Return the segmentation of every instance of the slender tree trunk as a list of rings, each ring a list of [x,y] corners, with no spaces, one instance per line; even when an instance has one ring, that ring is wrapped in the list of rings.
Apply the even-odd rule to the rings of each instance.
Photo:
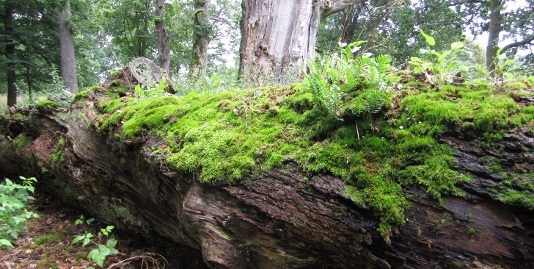
[[[353,42],[354,36],[358,21],[359,15],[361,11],[361,7],[358,5],[354,5],[356,6],[352,6],[347,9],[347,13],[345,17],[345,21],[343,27],[343,29],[340,36],[340,42],[347,43],[347,44]]]
[[[242,36],[241,43],[239,76],[241,80],[253,83],[260,83],[266,80],[271,80],[284,83],[303,75],[306,63],[315,56],[316,38],[319,22],[322,17],[345,8],[363,0],[334,0],[330,1],[304,0],[287,1],[279,0],[250,0],[242,2],[243,18],[241,22],[241,30]]]
[[[14,33],[13,18],[13,8],[12,4],[7,1],[4,6],[4,26],[6,42],[6,47],[5,49],[7,61],[6,69],[7,81],[7,105],[10,107],[16,105],[17,97],[16,82],[15,59],[15,41],[13,37]]]
[[[489,34],[488,41],[486,49],[486,66],[488,71],[492,77],[495,76],[496,63],[497,59],[497,55],[499,39],[500,32],[502,31],[502,16],[501,12],[502,8],[501,0],[490,0],[490,9]]]
[[[206,74],[207,64],[207,52],[210,39],[209,35],[210,33],[208,17],[209,0],[195,0],[194,5],[195,9],[194,16],[194,22],[195,26],[194,35],[194,40],[192,56],[189,69],[189,77],[192,81],[202,77]]]
[[[156,35],[157,41],[159,48],[158,55],[160,67],[164,69],[166,73],[169,78],[171,77],[170,68],[170,51],[169,38],[166,32],[164,23],[165,9],[165,0],[155,0],[155,16],[156,14],[155,23]]]
[[[59,26],[60,41],[61,59],[61,74],[63,81],[63,86],[73,93],[77,92],[78,88],[76,70],[76,65],[73,36],[72,29],[69,24],[69,21],[71,17],[71,11],[70,0],[66,0],[65,6],[63,10],[59,12],[58,18]]]

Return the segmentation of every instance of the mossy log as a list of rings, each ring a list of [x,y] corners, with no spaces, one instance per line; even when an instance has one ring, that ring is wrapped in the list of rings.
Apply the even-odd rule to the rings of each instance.
[[[508,177],[528,175],[527,181],[532,184],[534,138],[528,128],[517,128],[507,133],[501,141],[489,147],[481,147],[473,139],[467,140],[445,135],[440,140],[455,149],[456,164],[455,169],[471,176],[471,180],[459,185],[466,193],[461,196],[444,195],[440,201],[430,198],[421,186],[403,186],[411,205],[404,214],[405,223],[394,227],[387,237],[377,231],[381,218],[366,203],[356,203],[348,196],[346,181],[327,173],[308,173],[289,159],[281,168],[259,169],[242,180],[229,183],[224,181],[202,182],[199,171],[186,172],[169,166],[154,151],[165,144],[161,139],[148,133],[131,139],[121,139],[113,132],[98,132],[102,111],[99,102],[106,98],[103,87],[67,107],[45,107],[38,110],[20,110],[3,119],[0,135],[0,174],[37,176],[42,188],[94,215],[125,229],[144,235],[156,233],[169,240],[199,251],[205,263],[212,268],[534,268],[534,216],[531,209],[509,205],[499,201],[491,190],[503,180],[503,173]],[[492,168],[490,160],[498,160],[498,169]]]

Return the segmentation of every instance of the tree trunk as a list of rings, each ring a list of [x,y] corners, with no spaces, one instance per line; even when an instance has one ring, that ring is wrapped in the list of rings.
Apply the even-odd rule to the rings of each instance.
[[[74,43],[73,35],[71,25],[70,27],[71,9],[70,0],[67,0],[64,9],[59,12],[58,17],[59,27],[60,41],[61,63],[61,74],[63,82],[64,87],[73,93],[77,92],[78,88],[76,69],[76,65]]]
[[[486,68],[492,77],[496,76],[495,72],[497,61],[497,56],[499,41],[499,36],[502,30],[502,16],[501,12],[502,8],[501,0],[490,0],[489,5],[490,14],[489,17],[489,31],[488,42],[486,48]]]
[[[253,83],[260,83],[264,81],[271,81],[285,83],[300,78],[304,72],[306,62],[313,58],[315,54],[316,38],[319,23],[321,18],[363,0],[340,0],[328,1],[306,0],[291,1],[275,0],[251,0],[242,2],[243,18],[241,22],[241,40],[239,76],[241,80]]]
[[[171,78],[170,67],[170,49],[169,38],[166,32],[164,21],[165,15],[165,0],[156,0],[155,3],[155,16],[156,14],[155,23],[157,41],[159,48],[158,55],[160,67],[164,69],[168,77]]]
[[[196,80],[200,78],[205,76],[207,68],[207,53],[208,47],[210,40],[210,28],[208,18],[209,0],[194,0],[194,6],[195,10],[194,13],[194,22],[195,26],[194,31],[194,42],[193,46],[192,57],[189,69],[189,78],[192,80]]]
[[[504,178],[531,175],[534,155],[530,154],[534,149],[531,131],[518,129],[504,136],[504,140],[488,148],[479,148],[477,141],[465,141],[450,136],[442,140],[456,149],[457,169],[471,175],[473,179],[461,187],[468,193],[463,197],[444,196],[442,203],[426,198],[424,191],[417,187],[409,188],[411,207],[406,213],[406,224],[395,229],[388,245],[376,229],[380,220],[369,207],[351,201],[345,192],[347,185],[340,179],[327,174],[307,175],[293,163],[273,171],[262,171],[239,183],[201,183],[196,173],[172,170],[154,152],[166,144],[148,133],[131,140],[121,140],[115,131],[97,132],[101,123],[102,104],[110,99],[103,87],[69,107],[36,111],[17,111],[14,117],[0,118],[0,174],[38,176],[41,188],[46,188],[60,197],[121,228],[145,235],[155,232],[171,241],[201,251],[204,262],[214,268],[534,268],[533,212],[506,205],[495,199],[490,190]],[[500,172],[492,172],[489,166],[497,161],[502,167]],[[18,139],[23,134],[26,140]]]
[[[5,50],[6,56],[6,64],[7,86],[7,103],[8,107],[15,106],[17,101],[16,77],[15,52],[14,28],[13,23],[13,17],[14,13],[12,4],[8,1],[4,5],[4,13],[3,19],[6,42]]]
[[[358,19],[362,9],[360,5],[355,5],[355,6],[348,7],[347,12],[340,37],[340,42],[348,44],[354,41],[354,36],[356,28],[358,25]]]

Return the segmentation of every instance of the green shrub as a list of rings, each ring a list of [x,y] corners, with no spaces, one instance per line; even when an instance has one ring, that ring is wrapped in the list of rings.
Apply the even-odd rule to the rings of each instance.
[[[22,184],[19,184],[7,179],[0,185],[0,248],[12,248],[14,240],[15,241],[21,231],[27,228],[26,223],[27,220],[33,217],[37,217],[37,214],[27,209],[27,204],[33,200],[34,186],[36,179],[32,177],[30,178],[21,177]]]

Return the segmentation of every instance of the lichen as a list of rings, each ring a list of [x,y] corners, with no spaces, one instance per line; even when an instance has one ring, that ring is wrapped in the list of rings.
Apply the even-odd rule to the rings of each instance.
[[[103,116],[98,128],[102,132],[110,132],[125,140],[151,135],[158,137],[167,144],[166,165],[184,173],[198,173],[202,182],[222,181],[237,182],[256,172],[280,167],[286,162],[295,162],[310,176],[317,173],[330,173],[345,180],[348,194],[354,202],[369,205],[376,211],[381,220],[379,231],[386,236],[390,233],[391,226],[405,223],[404,210],[410,205],[406,189],[415,186],[424,187],[428,196],[441,201],[444,195],[463,195],[457,184],[468,180],[468,176],[461,174],[453,168],[455,161],[452,148],[438,140],[441,136],[450,134],[472,139],[494,138],[514,127],[531,123],[533,114],[530,106],[520,106],[505,92],[498,92],[487,86],[458,86],[446,85],[437,89],[411,88],[401,91],[386,91],[378,92],[374,89],[352,89],[359,92],[344,95],[339,117],[333,117],[314,97],[309,88],[302,84],[288,86],[234,91],[218,94],[191,93],[183,97],[167,96],[141,99],[108,95],[99,102]],[[374,105],[369,107],[370,99]]]

